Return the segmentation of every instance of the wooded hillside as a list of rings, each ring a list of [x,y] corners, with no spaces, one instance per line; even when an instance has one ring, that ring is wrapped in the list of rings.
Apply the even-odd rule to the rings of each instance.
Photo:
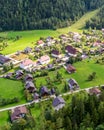
[[[86,12],[97,8],[101,6],[104,2],[104,0],[1,0],[0,3],[0,31],[5,30],[19,30],[38,29],[55,29],[59,27],[63,27],[67,26],[71,24],[77,20]]]
[[[86,28],[92,27],[90,28],[94,29],[96,26],[97,29],[101,29],[104,28],[104,6],[103,6],[98,13],[96,17],[92,18],[88,21],[86,23]]]

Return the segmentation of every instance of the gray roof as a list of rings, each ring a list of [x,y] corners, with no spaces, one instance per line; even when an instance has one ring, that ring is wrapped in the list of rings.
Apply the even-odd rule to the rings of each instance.
[[[69,83],[73,86],[73,85],[77,85],[79,84],[75,81],[76,80],[71,78],[68,82]]]
[[[10,61],[10,60],[12,60],[7,57],[2,55],[0,55],[0,63],[3,64],[4,64]]]
[[[33,76],[31,74],[27,74],[25,77],[25,81],[27,81],[29,79],[33,79]]]
[[[27,84],[25,85],[26,89],[30,88],[31,87],[35,88],[34,84],[32,84],[34,83],[30,81],[25,83]]]
[[[28,47],[27,48],[26,47],[24,51],[27,53],[31,52],[32,50],[32,48]]]
[[[47,93],[48,95],[49,92],[46,86],[42,86],[40,89],[41,96],[42,95],[43,95]]]
[[[55,107],[59,105],[60,104],[65,104],[65,102],[63,98],[58,96],[59,97],[56,97],[53,101],[52,105]]]

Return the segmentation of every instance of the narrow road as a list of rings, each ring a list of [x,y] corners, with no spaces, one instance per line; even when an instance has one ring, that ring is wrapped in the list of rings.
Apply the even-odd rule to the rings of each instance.
[[[50,97],[43,99],[34,100],[34,101],[27,103],[15,106],[6,108],[0,109],[0,113],[1,112],[13,109],[17,107],[26,106],[30,105],[34,103],[44,102],[45,101],[50,99],[51,98],[55,98],[56,96],[55,95],[51,95]],[[85,91],[83,90],[88,91],[90,90],[88,89],[94,88],[96,87],[90,87],[91,88],[81,89],[71,92],[69,92],[62,94],[58,95],[61,96],[66,96],[72,94],[77,93],[81,91]],[[95,86],[97,87],[99,86]]]

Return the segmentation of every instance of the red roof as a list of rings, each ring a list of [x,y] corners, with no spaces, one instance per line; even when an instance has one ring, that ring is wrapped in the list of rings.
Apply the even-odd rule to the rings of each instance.
[[[31,61],[33,60],[27,59],[22,62],[20,63],[23,64],[25,66],[27,66],[31,64],[34,65],[36,65],[36,62]]]
[[[45,56],[41,56],[40,61],[43,62],[51,59],[50,58],[48,55],[43,55]]]
[[[41,40],[40,39],[37,43],[39,44],[43,44],[44,42]]]
[[[76,71],[75,67],[69,64],[68,66],[67,64],[67,71],[71,73],[75,72]]]

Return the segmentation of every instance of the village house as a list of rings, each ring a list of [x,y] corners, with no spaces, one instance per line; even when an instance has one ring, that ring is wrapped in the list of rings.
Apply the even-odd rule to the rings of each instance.
[[[101,90],[96,87],[94,88],[89,89],[89,94],[91,95],[96,94],[94,95],[99,96],[101,94]]]
[[[17,70],[16,73],[16,79],[21,79],[23,76],[24,75],[23,70]]]
[[[38,93],[34,93],[33,95],[33,99],[36,100],[40,99],[39,98],[39,94]]]
[[[63,55],[61,58],[61,59],[63,62],[67,62],[69,60],[69,56],[67,55]]]
[[[12,122],[13,122],[21,118],[24,118],[25,116],[28,112],[26,107],[24,106],[20,106],[22,107],[17,107],[11,110],[11,114],[10,117]]]
[[[26,59],[20,63],[20,68],[26,70],[26,71],[30,71],[31,73],[32,68],[35,67],[36,67],[36,62],[33,62],[33,61],[29,59]]]
[[[80,42],[81,36],[79,33],[75,33],[74,31],[73,40],[73,41],[78,42]]]
[[[77,55],[77,50],[73,47],[69,45],[68,44],[65,48],[66,53],[70,56],[76,57]]]
[[[48,64],[50,61],[50,57],[47,55],[43,55],[45,56],[41,56],[39,60],[37,61],[41,62],[39,63],[43,65],[44,64]]]
[[[8,79],[12,78],[12,77],[14,73],[10,72],[12,73],[8,73],[3,77]]]
[[[65,106],[65,102],[63,98],[59,96],[54,99],[52,104],[55,110],[57,110],[57,111]]]
[[[70,78],[72,79],[68,80],[68,83],[70,90],[79,89],[79,86],[75,79]]]
[[[51,37],[50,36],[46,38],[46,42],[47,46],[50,46],[55,43],[55,40]]]
[[[42,40],[40,40],[37,42],[38,46],[42,46],[41,47],[44,45],[44,41]]]
[[[25,88],[31,93],[35,92],[36,90],[36,89],[32,81],[26,81]]]
[[[76,72],[76,71],[75,67],[70,64],[69,63],[66,67],[66,69],[68,73],[72,73]]]
[[[50,69],[54,68],[54,64],[49,64],[48,63],[47,68]]]
[[[11,59],[3,55],[0,55],[0,64],[3,65],[10,65],[11,61]]]
[[[60,58],[60,56],[61,56],[59,51],[57,50],[52,50],[51,55],[56,58]]]
[[[33,81],[33,76],[31,74],[27,74],[24,79],[26,81],[24,82],[29,81]]]
[[[42,86],[40,89],[40,95],[43,96],[48,96],[49,94],[48,88],[46,86]]]
[[[27,53],[25,54],[30,53],[32,52],[32,48],[28,47],[26,47],[24,51],[24,53]]]

